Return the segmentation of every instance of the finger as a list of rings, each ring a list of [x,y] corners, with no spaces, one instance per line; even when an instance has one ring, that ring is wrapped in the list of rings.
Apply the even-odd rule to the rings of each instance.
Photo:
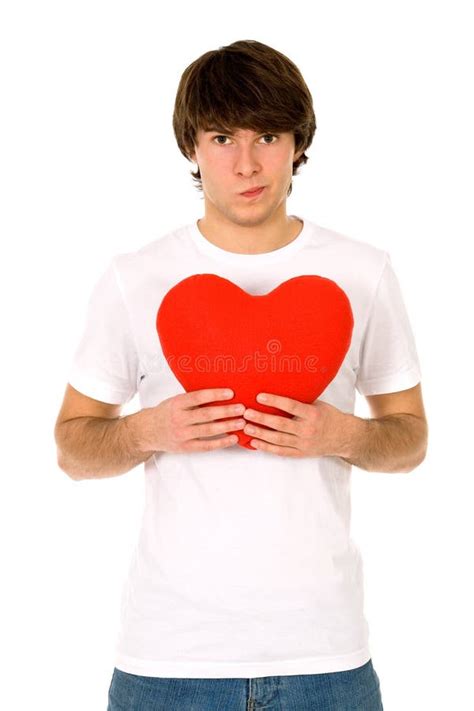
[[[298,457],[302,457],[303,453],[300,449],[293,447],[282,446],[276,445],[260,439],[252,439],[249,444],[256,449],[266,451],[281,456]]]
[[[294,419],[282,416],[269,414],[247,408],[244,413],[244,419],[248,420],[266,425],[276,430],[293,434],[297,434],[298,422]]]
[[[263,440],[269,443],[281,446],[289,446],[293,447],[296,446],[297,438],[295,435],[282,432],[253,425],[246,424],[243,430],[244,433]]]
[[[233,403],[228,405],[219,405],[206,407],[204,406],[199,407],[189,410],[185,410],[184,421],[185,425],[192,425],[231,417],[242,416],[246,407],[242,404]]]
[[[190,452],[209,451],[230,446],[234,446],[238,441],[238,437],[235,435],[230,435],[212,439],[205,440],[203,439],[196,439],[190,440],[183,445],[183,449]]]
[[[187,429],[190,434],[190,440],[199,437],[212,436],[224,432],[228,433],[243,429],[245,425],[245,420],[237,418],[239,419],[232,419],[218,422],[214,422],[194,425]]]
[[[197,407],[202,404],[205,403],[222,400],[228,400],[234,396],[233,391],[227,388],[214,388],[210,389],[205,389],[193,391],[181,394],[180,398],[184,400],[184,407],[187,409]]]
[[[275,394],[263,393],[265,400],[260,399],[261,392],[256,397],[257,402],[261,403],[267,406],[272,406],[295,416],[304,417],[304,413],[308,405],[292,398]]]

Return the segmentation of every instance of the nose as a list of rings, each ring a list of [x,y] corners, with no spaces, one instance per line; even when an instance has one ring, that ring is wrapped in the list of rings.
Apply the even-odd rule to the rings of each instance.
[[[235,171],[242,175],[249,176],[260,170],[261,166],[257,153],[257,148],[252,145],[242,145],[237,149],[235,161]]]

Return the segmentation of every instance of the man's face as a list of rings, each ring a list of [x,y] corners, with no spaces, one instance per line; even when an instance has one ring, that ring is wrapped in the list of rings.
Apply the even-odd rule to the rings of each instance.
[[[199,129],[194,153],[190,156],[199,166],[206,205],[206,214],[212,211],[214,217],[223,217],[242,225],[255,225],[264,222],[282,203],[285,214],[285,203],[292,176],[293,163],[302,153],[295,154],[294,134],[290,132],[272,134],[240,129],[233,134],[224,133],[220,130],[205,131]],[[240,193],[258,186],[266,186],[258,197],[247,198]]]

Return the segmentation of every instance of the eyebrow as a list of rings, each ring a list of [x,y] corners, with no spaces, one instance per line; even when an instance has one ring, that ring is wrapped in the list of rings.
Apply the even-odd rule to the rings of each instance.
[[[216,126],[212,126],[208,128],[207,127],[206,132],[222,132],[227,133],[230,135],[235,135],[235,132],[230,131],[226,131],[223,127]]]
[[[224,133],[228,135],[235,135],[235,132],[225,130],[223,127],[213,126],[206,129],[205,128],[205,132],[219,132]],[[256,131],[253,133],[261,133],[261,131]]]

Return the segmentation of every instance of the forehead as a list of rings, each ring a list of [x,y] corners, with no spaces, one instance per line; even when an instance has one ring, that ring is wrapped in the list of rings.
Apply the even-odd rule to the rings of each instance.
[[[209,126],[204,129],[200,128],[197,133],[204,135],[210,133],[216,132],[223,133],[229,136],[241,136],[250,135],[248,136],[258,135],[267,132],[275,132],[274,130],[268,127],[255,130],[251,129],[237,128],[229,129],[224,126],[216,124],[212,124],[214,125]],[[287,130],[286,132],[281,130],[277,133],[289,133]]]
[[[252,134],[253,133],[259,133],[251,129],[236,128],[230,129],[226,128],[224,125],[214,124],[203,129],[201,129],[203,133],[208,133],[218,131],[222,131],[230,135],[238,135],[248,133]]]

